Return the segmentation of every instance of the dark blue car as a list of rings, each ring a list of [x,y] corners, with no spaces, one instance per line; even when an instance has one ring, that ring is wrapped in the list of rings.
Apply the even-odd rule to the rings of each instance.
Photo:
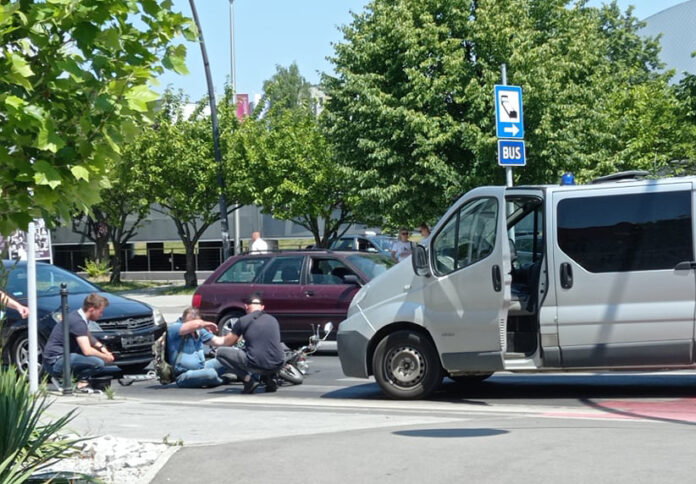
[[[109,299],[109,304],[100,320],[90,327],[92,334],[106,345],[116,358],[115,363],[127,373],[141,372],[153,359],[152,345],[155,340],[164,330],[164,319],[158,311],[144,303],[113,294],[104,292],[98,287],[73,273],[53,265],[38,262],[36,270],[38,335],[40,354],[52,329],[61,317],[61,304],[60,289],[61,283],[66,283],[69,292],[68,303],[68,311],[79,309],[88,294],[95,292]],[[0,322],[0,346],[2,350],[2,362],[14,364],[24,371],[28,364],[28,345],[27,320],[21,318],[17,312],[7,308],[4,321]],[[12,297],[24,305],[28,305],[27,294],[27,266],[25,262],[3,261],[7,282],[0,281],[0,285]]]

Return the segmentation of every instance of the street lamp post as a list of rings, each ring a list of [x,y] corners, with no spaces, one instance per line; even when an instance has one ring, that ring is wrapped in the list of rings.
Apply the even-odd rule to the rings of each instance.
[[[226,260],[230,255],[230,245],[226,198],[224,192],[225,187],[223,175],[223,170],[219,139],[219,128],[214,90],[210,68],[202,30],[195,5],[195,0],[189,0],[194,20],[198,30],[200,44],[206,77],[211,115],[212,128],[213,132],[214,154],[215,159],[218,165],[218,172],[217,176],[220,192],[219,203],[221,230],[221,235],[223,247],[223,260]]]
[[[236,87],[236,79],[235,44],[234,1],[236,0],[229,0],[230,30],[230,77],[231,86],[235,101],[237,96]],[[241,253],[240,226],[240,213],[241,205],[237,204],[234,213],[234,253],[237,254]]]

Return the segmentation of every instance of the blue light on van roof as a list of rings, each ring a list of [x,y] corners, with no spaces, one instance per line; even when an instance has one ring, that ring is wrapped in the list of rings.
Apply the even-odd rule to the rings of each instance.
[[[575,179],[573,173],[569,172],[567,172],[562,175],[561,180],[561,185],[575,185]]]

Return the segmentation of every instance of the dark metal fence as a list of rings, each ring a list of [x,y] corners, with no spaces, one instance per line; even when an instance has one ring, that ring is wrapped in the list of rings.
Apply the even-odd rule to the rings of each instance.
[[[142,272],[165,271],[177,272],[186,270],[186,257],[183,250],[153,248],[127,249],[122,251],[121,272]],[[54,264],[75,272],[81,272],[88,259],[94,259],[96,254],[95,247],[91,245],[78,249],[63,249],[59,246],[54,246]],[[223,252],[221,247],[199,247],[194,251],[195,271],[210,271],[215,269],[221,264]]]

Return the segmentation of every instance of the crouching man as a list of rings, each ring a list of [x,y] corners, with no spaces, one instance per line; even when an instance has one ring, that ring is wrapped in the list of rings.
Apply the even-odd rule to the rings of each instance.
[[[243,394],[250,394],[254,392],[260,383],[253,376],[261,375],[267,392],[273,392],[278,389],[272,375],[283,366],[284,354],[281,344],[279,323],[274,317],[264,312],[265,307],[260,296],[255,294],[247,299],[245,305],[246,315],[240,318],[232,329],[232,333],[226,335],[225,344],[230,345],[236,343],[239,338],[244,338],[244,350],[236,347],[232,348],[221,348],[217,353],[216,358],[240,378],[244,383]]]
[[[205,359],[205,344],[215,347],[226,345],[226,338],[213,334],[218,329],[215,323],[202,320],[198,309],[189,307],[183,313],[181,318],[167,327],[167,359],[174,369],[177,386],[183,388],[204,388],[215,387],[226,382],[222,375],[228,370],[216,359]]]
[[[43,362],[45,370],[54,378],[58,379],[62,378],[64,363],[64,346],[63,325],[67,324],[69,332],[69,347],[68,351],[72,373],[78,379],[76,391],[83,393],[94,393],[90,383],[92,377],[119,375],[121,371],[118,367],[109,365],[114,362],[115,358],[108,348],[91,334],[89,327],[91,322],[95,322],[100,319],[109,303],[108,299],[96,293],[91,293],[85,298],[82,307],[68,314],[66,321],[60,321],[54,327],[49,337],[43,353]],[[64,384],[57,380],[53,383],[59,387]]]

